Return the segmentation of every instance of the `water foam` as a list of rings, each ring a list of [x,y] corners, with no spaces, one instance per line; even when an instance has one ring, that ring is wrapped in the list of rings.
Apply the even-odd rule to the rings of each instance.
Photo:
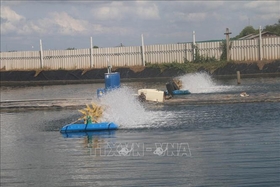
[[[192,93],[205,93],[224,92],[229,91],[234,89],[234,87],[233,86],[217,85],[212,78],[208,73],[202,72],[204,73],[196,73],[188,74],[178,77],[182,82],[182,89],[188,90]]]
[[[100,104],[105,107],[105,109],[102,120],[108,121],[112,121],[117,124],[122,128],[128,129],[129,128],[147,128],[150,121],[157,116],[154,111],[147,111],[144,107],[142,103],[137,100],[137,97],[131,88],[127,87],[121,87],[121,88],[111,91],[106,94],[100,98]]]

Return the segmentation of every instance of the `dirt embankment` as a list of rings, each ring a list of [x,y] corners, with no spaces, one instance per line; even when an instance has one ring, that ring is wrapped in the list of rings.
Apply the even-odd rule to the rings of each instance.
[[[229,75],[236,74],[236,71],[240,71],[241,74],[274,74],[280,73],[280,58],[279,60],[270,61],[266,61],[246,62],[239,62],[229,63],[223,67],[221,68],[216,69],[213,73],[213,75]]]
[[[63,84],[74,83],[97,82],[104,82],[104,74],[108,71],[105,67],[104,69],[76,70],[54,70],[20,71],[0,71],[1,79],[1,85],[12,85],[17,84],[21,85],[34,84]],[[241,75],[269,75],[273,74],[280,75],[280,59],[278,60],[270,61],[248,62],[240,62],[228,63],[224,66],[210,71],[201,66],[197,71],[205,71],[209,73],[214,76],[231,76],[236,75],[236,71],[240,71]],[[172,68],[161,70],[160,68],[142,67],[117,67],[112,70],[120,73],[121,79],[125,80],[151,78],[163,78],[174,77],[182,75],[186,73],[186,72],[180,69]]]

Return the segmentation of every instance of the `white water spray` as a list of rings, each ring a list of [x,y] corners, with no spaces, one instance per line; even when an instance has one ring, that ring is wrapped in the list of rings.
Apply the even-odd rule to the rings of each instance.
[[[182,82],[182,90],[188,90],[192,93],[204,93],[223,92],[228,91],[233,89],[233,86],[229,86],[217,85],[214,81],[209,74],[205,73],[194,73],[192,74],[188,74],[178,77]]]
[[[121,88],[111,91],[104,95],[100,98],[100,102],[102,106],[106,106],[105,109],[103,116],[103,120],[106,121],[112,121],[119,125],[121,129],[122,128],[128,129],[129,128],[143,128],[148,127],[149,122],[155,117],[155,112],[150,111],[146,111],[143,105],[137,100],[137,96],[135,96],[135,93],[130,88],[126,87],[121,87]]]

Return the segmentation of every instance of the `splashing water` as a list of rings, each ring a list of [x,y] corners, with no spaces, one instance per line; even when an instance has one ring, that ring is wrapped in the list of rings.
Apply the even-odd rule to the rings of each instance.
[[[233,89],[234,88],[233,86],[229,86],[217,85],[211,77],[210,75],[204,72],[202,73],[198,73],[188,74],[178,77],[182,82],[182,90],[188,90],[192,93],[204,93],[223,92],[228,91]]]
[[[105,106],[105,112],[104,110],[102,121],[111,121],[119,125],[121,129],[149,128],[154,128],[167,127],[172,126],[170,120],[174,119],[175,120],[178,114],[171,111],[150,111],[146,109],[142,103],[138,101],[136,94],[134,89],[124,86],[121,87],[121,88],[111,91],[101,97],[99,101],[101,106]],[[188,74],[177,78],[182,79],[182,89],[188,89],[192,93],[203,93],[224,92],[233,89],[233,86],[218,85],[214,82],[209,74],[205,73],[196,73],[192,74]]]
[[[100,103],[102,106],[106,106],[105,109],[102,120],[108,121],[112,121],[120,126],[120,128],[143,128],[148,127],[149,122],[156,116],[154,112],[150,111],[146,111],[143,105],[137,99],[134,92],[130,88],[126,87],[121,87],[121,88],[111,91],[104,95],[100,98]]]

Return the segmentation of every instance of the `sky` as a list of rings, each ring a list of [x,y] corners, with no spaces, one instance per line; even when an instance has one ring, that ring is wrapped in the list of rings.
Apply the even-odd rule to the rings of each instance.
[[[1,0],[1,51],[40,51],[40,39],[42,43],[43,50],[64,50],[68,48],[85,49],[90,47],[91,42],[90,38],[92,38],[93,46],[104,47],[131,46],[141,46],[141,36],[143,33],[144,45],[173,44],[185,42],[192,42],[193,38],[193,31],[195,31],[195,37],[196,41],[214,40],[224,39],[225,28],[229,28],[232,37],[238,35],[246,26],[251,25],[256,29],[277,23],[280,18],[280,0],[268,1],[251,1],[247,0],[231,1],[166,1],[152,1],[134,0],[116,1],[102,0],[104,1],[86,0],[51,0],[47,1],[37,0]]]

